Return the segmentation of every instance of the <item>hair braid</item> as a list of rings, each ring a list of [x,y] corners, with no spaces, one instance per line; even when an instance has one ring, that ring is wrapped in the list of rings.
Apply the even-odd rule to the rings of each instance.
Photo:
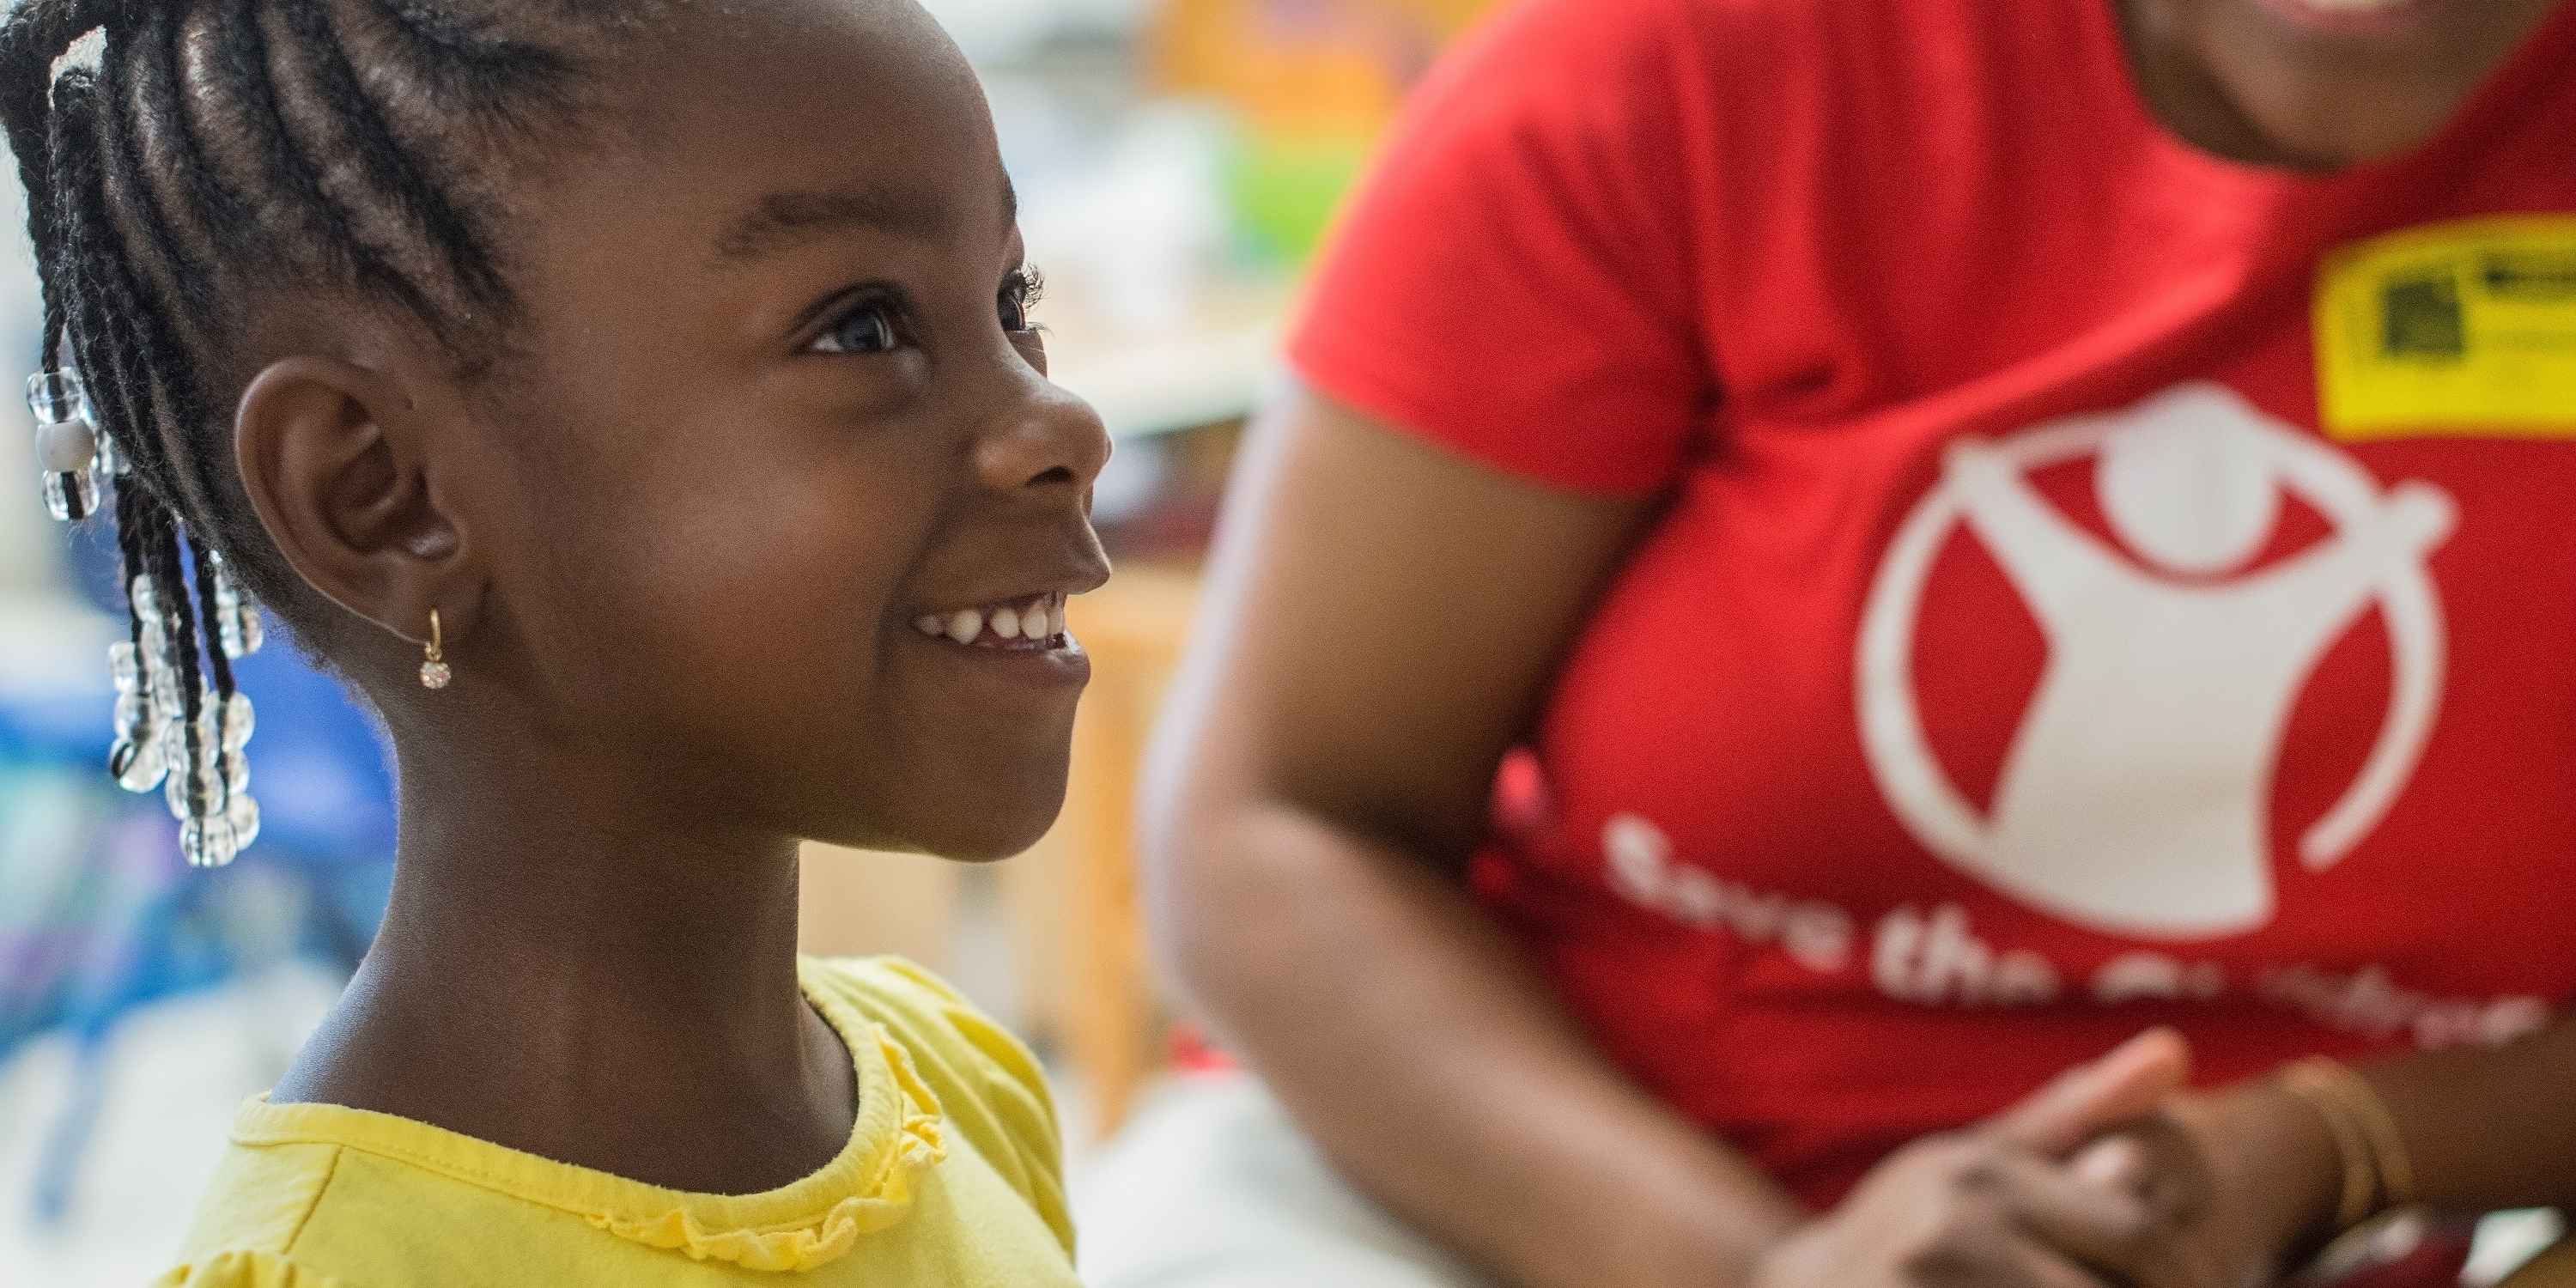
[[[516,310],[493,178],[577,123],[574,74],[643,9],[669,0],[24,0],[0,22],[0,119],[29,197],[28,220],[44,291],[44,369],[77,369],[92,418],[123,464],[114,484],[117,537],[130,603],[137,729],[120,731],[120,773],[132,787],[166,762],[174,804],[193,861],[222,862],[255,825],[232,721],[240,702],[226,645],[248,647],[237,591],[245,587],[321,648],[346,618],[292,574],[251,511],[232,456],[230,412],[257,357],[239,349],[260,309],[314,294],[353,300],[414,323],[462,375],[476,371],[502,347]],[[65,56],[89,32],[102,33],[95,68]],[[153,755],[123,739],[126,732],[150,733]]]
[[[96,276],[91,291],[81,293],[81,309],[93,312],[76,331],[82,371],[104,364],[114,375],[110,382],[128,402],[121,443],[146,443],[150,479],[173,513],[190,518],[202,532],[217,529],[224,510],[222,499],[232,487],[230,452],[185,451],[190,430],[210,420],[200,402],[196,349],[181,332],[174,262],[188,258],[154,216],[149,186],[136,181],[139,150],[116,113],[107,111],[93,128],[100,161],[95,183],[74,190],[95,204],[83,223],[113,230],[135,224],[155,231],[138,237],[109,236],[81,249],[85,268]],[[111,84],[99,87],[102,105],[114,105]]]
[[[154,570],[152,587],[170,624],[169,637],[180,702],[179,718],[175,728],[183,754],[172,762],[171,805],[186,824],[199,824],[222,815],[226,801],[219,761],[220,737],[209,739],[210,723],[207,719],[208,677],[221,651],[211,646],[210,627],[203,628],[189,584],[190,550],[198,548],[192,535],[165,508],[148,551]]]
[[[217,644],[214,624],[220,612],[217,588],[218,576],[210,546],[191,540],[190,551],[199,619],[209,624],[204,634],[209,646],[204,649],[205,664],[212,680],[212,691],[219,700],[228,700],[236,690],[229,658],[225,650]]]
[[[350,214],[326,193],[319,169],[298,144],[283,117],[271,72],[268,40],[259,16],[262,0],[225,0],[225,20],[216,25],[216,53],[227,65],[248,104],[240,122],[254,135],[254,149],[270,180],[289,195],[306,224],[315,226],[320,242],[341,256],[360,289],[389,296],[436,328],[437,316],[425,294],[362,235]]]
[[[352,151],[368,182],[436,248],[468,304],[491,308],[503,306],[511,296],[497,265],[467,220],[428,179],[362,87],[321,0],[277,0],[290,32],[297,38],[304,67],[319,94],[332,105],[355,145]]]
[[[53,84],[52,65],[77,37],[105,21],[107,5],[69,0],[23,0],[0,25],[0,114],[28,196],[30,231],[40,268],[57,261],[59,241],[50,179],[54,157],[49,105]],[[45,361],[52,362],[63,333],[63,304],[52,290],[45,293]]]
[[[113,113],[95,110],[113,104],[113,96],[85,70],[67,74],[58,91],[56,145],[65,152],[57,167],[57,204],[64,225],[63,252],[69,261],[66,274],[83,288],[73,291],[66,315],[75,365],[82,371],[106,376],[88,392],[104,413],[101,422],[148,478],[175,482],[176,472],[163,468],[172,453],[162,433],[160,391],[149,374],[164,361],[185,361],[145,333],[154,317],[139,306],[127,244],[115,233],[117,222],[107,183],[124,141],[113,125]]]
[[[104,159],[96,128],[99,87],[88,69],[72,69],[59,81],[49,144],[55,155],[48,203],[54,217],[54,273],[85,286],[52,303],[60,333],[47,349],[46,366],[51,371],[68,358],[71,366],[109,377],[84,390],[97,414],[101,432],[109,434],[122,452],[140,450],[148,461],[165,455],[162,444],[132,432],[116,433],[117,428],[152,424],[154,409],[137,400],[150,398],[150,383],[135,378],[150,355],[139,345],[101,342],[132,325],[113,285],[124,259],[116,244],[100,245],[105,224]]]
[[[157,157],[152,154],[137,105],[154,96],[147,89],[160,74],[174,69],[161,65],[173,21],[156,12],[141,20],[130,40],[137,48],[134,57],[105,60],[99,70],[95,130],[102,159],[99,213],[111,221],[126,249],[129,266],[140,260],[142,271],[127,274],[151,283],[157,307],[137,326],[159,321],[185,324],[214,311],[217,299],[210,273],[198,255],[191,254],[180,230],[186,220],[180,194],[167,192],[159,175],[186,166],[185,156]],[[146,369],[161,370],[162,363],[147,359]],[[194,381],[177,381],[177,388],[193,387]]]
[[[184,230],[173,229],[198,247],[213,246],[221,231],[249,226],[256,219],[243,195],[220,178],[205,152],[182,72],[188,23],[183,13],[156,11],[134,39],[136,97],[131,106],[139,121],[149,123],[155,146],[145,158],[146,172],[167,189],[166,207],[185,224]],[[181,296],[191,317],[216,318],[228,311],[208,255],[181,254],[178,263]]]
[[[573,60],[563,51],[531,39],[518,38],[489,21],[478,21],[452,8],[416,0],[360,0],[387,25],[400,63],[413,70],[445,109],[467,118],[480,129],[525,131],[539,125],[544,115],[561,112],[567,105],[561,89],[576,67]],[[570,0],[556,16],[578,18],[582,0]],[[614,6],[602,5],[592,19],[609,16]]]
[[[132,581],[136,571],[145,565],[140,534],[152,521],[145,510],[157,505],[143,487],[119,480],[114,482],[115,536],[119,549],[122,586],[119,593],[128,601],[128,640],[139,656],[145,645],[141,615],[131,611]]]

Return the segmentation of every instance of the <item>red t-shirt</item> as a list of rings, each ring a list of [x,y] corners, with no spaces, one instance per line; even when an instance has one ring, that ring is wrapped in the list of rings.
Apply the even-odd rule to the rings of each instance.
[[[2318,1051],[2350,1059],[2527,1034],[2576,996],[2576,212],[2576,8],[2563,5],[2436,138],[2406,157],[2321,178],[2215,160],[2164,134],[2133,89],[2110,0],[1534,0],[1494,17],[1425,84],[1320,271],[1292,361],[1317,388],[1498,469],[1575,491],[1668,498],[1556,677],[1524,785],[1475,881],[1620,1067],[1822,1206],[1903,1141],[1979,1118],[2152,1023],[2180,1027],[2212,1084]]]

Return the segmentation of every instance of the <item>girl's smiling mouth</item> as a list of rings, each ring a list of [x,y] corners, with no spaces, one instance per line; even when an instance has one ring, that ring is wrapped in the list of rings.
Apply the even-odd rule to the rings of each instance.
[[[925,636],[945,638],[961,646],[1017,651],[1044,651],[1068,646],[1065,616],[1066,592],[1056,591],[943,612],[919,614],[913,621],[913,628]]]

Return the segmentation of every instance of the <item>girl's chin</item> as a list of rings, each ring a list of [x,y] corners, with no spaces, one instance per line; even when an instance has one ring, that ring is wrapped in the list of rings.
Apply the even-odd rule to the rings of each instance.
[[[922,851],[955,862],[973,865],[997,862],[1023,855],[1043,838],[1057,817],[1057,810],[1013,810],[1006,808],[972,828],[943,831],[916,846]]]

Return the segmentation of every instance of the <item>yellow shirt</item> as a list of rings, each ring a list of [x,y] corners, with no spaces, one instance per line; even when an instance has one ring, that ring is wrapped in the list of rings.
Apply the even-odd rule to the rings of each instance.
[[[674,1191],[547,1159],[395,1116],[323,1104],[246,1103],[182,1251],[182,1264],[160,1282],[190,1288],[386,1288],[504,1284],[653,1286],[765,1283],[787,1288],[775,1272],[796,1271],[795,1286],[1076,1288],[1053,1108],[1037,1064],[1021,1045],[935,977],[905,961],[875,959],[800,962],[801,988],[853,1053],[859,1092],[858,1119],[845,1149],[823,1169],[778,1190],[736,1197]]]

